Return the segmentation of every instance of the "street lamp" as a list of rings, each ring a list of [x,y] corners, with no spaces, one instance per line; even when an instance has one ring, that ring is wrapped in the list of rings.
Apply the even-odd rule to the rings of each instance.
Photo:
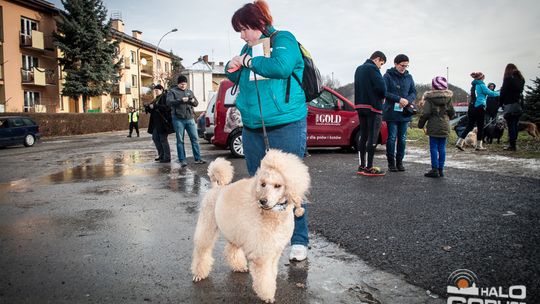
[[[155,68],[156,78],[156,82],[157,82],[159,78],[159,74],[157,68],[158,70],[158,56],[159,46],[163,38],[170,33],[178,31],[178,30],[179,29],[175,28],[166,33],[160,38],[156,47],[155,54],[156,61]]]

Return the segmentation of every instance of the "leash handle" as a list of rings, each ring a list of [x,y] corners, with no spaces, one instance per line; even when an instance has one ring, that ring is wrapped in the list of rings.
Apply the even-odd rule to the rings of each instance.
[[[263,132],[263,136],[265,147],[266,152],[268,152],[270,148],[269,140],[267,134],[265,125],[264,120],[261,101],[260,96],[258,85],[257,74],[254,72],[253,71],[255,84],[257,94],[258,104],[261,117],[262,126]]]

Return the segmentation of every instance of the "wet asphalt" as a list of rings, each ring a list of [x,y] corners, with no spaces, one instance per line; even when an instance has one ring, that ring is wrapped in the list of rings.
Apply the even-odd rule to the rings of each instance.
[[[196,221],[198,201],[208,188],[205,165],[190,165],[182,170],[177,163],[159,164],[153,162],[155,153],[149,136],[127,139],[122,132],[49,139],[32,148],[14,147],[0,150],[0,303],[257,303],[248,275],[230,273],[221,256],[222,240],[215,251],[216,263],[210,279],[193,285],[189,271],[192,246],[191,239]],[[333,149],[313,150],[306,160],[313,180],[309,207],[311,242],[310,259],[305,263],[288,263],[285,253],[280,262],[276,300],[280,303],[444,303],[448,276],[456,269],[469,269],[477,274],[481,286],[527,285],[527,303],[538,303],[540,268],[540,180],[534,167],[532,177],[521,177],[503,172],[482,169],[482,164],[468,169],[457,166],[448,169],[444,179],[423,178],[427,166],[421,156],[406,164],[407,170],[374,179],[355,175],[356,155]],[[202,143],[203,155],[208,161],[220,156],[230,158],[228,152]],[[236,179],[247,176],[243,159],[231,159],[236,170]],[[383,149],[377,151],[377,161],[382,165]]]

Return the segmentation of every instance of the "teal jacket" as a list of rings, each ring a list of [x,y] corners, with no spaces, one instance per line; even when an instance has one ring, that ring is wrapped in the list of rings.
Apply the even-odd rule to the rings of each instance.
[[[476,98],[475,107],[486,107],[486,101],[488,96],[493,97],[497,97],[501,94],[499,92],[493,91],[488,88],[482,80],[475,80],[477,79],[473,80],[471,84],[475,86]]]
[[[254,129],[262,127],[261,116],[258,103],[255,81],[250,78],[253,71],[259,75],[257,79],[265,126],[277,126],[298,121],[307,117],[307,108],[305,94],[299,83],[292,76],[290,83],[290,94],[288,102],[286,102],[286,93],[288,77],[295,73],[301,80],[303,76],[304,64],[296,38],[288,31],[279,31],[272,37],[271,46],[271,57],[267,58],[262,56],[252,58],[252,68],[242,68],[232,73],[226,72],[228,79],[236,83],[240,73],[239,86],[239,91],[236,101],[236,105],[240,112],[244,126]],[[245,44],[240,54],[248,53],[251,57],[252,48]],[[266,29],[270,35],[277,30],[270,26]],[[227,71],[229,63],[226,64],[225,71]],[[263,34],[261,38],[268,37]],[[268,79],[260,79],[263,77]]]

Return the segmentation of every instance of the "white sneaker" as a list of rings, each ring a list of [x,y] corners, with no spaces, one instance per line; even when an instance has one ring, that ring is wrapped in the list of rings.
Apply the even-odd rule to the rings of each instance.
[[[291,248],[289,259],[289,260],[294,261],[302,261],[306,259],[307,257],[307,250],[308,250],[307,246],[301,245],[292,245]]]

